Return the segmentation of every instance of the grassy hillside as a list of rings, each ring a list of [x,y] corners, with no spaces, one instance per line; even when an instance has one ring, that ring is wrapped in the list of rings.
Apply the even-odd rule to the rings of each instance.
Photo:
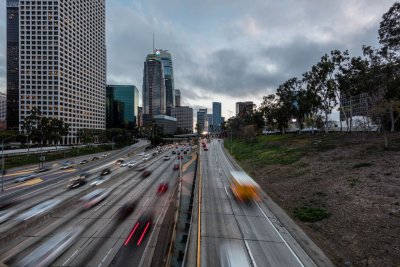
[[[345,261],[350,261],[355,266],[397,266],[400,262],[400,181],[400,134],[389,135],[390,145],[388,151],[383,148],[383,137],[376,133],[334,133],[326,135],[288,135],[260,136],[254,141],[234,140],[226,139],[225,146],[242,166],[260,185],[272,199],[285,209],[338,266],[343,266]]]

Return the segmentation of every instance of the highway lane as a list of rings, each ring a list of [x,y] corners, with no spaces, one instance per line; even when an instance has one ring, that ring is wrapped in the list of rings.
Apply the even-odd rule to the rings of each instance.
[[[158,221],[160,212],[165,208],[173,190],[169,190],[165,195],[158,197],[156,192],[159,182],[163,180],[169,180],[171,186],[177,175],[177,171],[173,171],[174,159],[167,161],[163,161],[160,159],[155,163],[159,164],[153,172],[151,176],[143,180],[139,176],[133,169],[119,168],[119,170],[127,170],[116,178],[122,182],[118,185],[112,183],[108,186],[115,186],[113,193],[102,203],[90,211],[77,214],[73,212],[68,212],[56,216],[52,224],[43,225],[33,236],[28,235],[31,240],[26,241],[26,246],[16,246],[13,252],[26,250],[26,255],[30,249],[29,243],[34,243],[35,248],[56,233],[72,226],[87,225],[80,239],[57,260],[54,264],[55,266],[66,265],[81,266],[108,265],[119,250],[118,245],[120,246],[128,234],[133,223],[144,210],[152,210],[155,215],[155,220],[159,225],[163,220]],[[135,199],[137,198],[141,199],[138,209],[125,221],[120,223],[115,221],[115,215],[118,209],[125,203],[127,199]],[[122,267],[127,262],[131,262],[138,263],[142,260],[140,256],[146,248],[147,242],[146,237],[141,245],[137,250],[139,257],[131,258],[126,255],[118,256],[120,262],[123,262]],[[65,217],[74,217],[70,220]],[[38,239],[42,240],[35,244]],[[118,263],[118,259],[114,262]]]
[[[234,197],[229,186],[229,181],[230,171],[235,169],[228,160],[222,147],[222,144],[214,140],[209,145],[209,151],[201,150],[202,192],[201,221],[201,266],[219,266],[220,261],[225,247],[235,247],[236,254],[243,254],[243,265],[247,262],[248,266],[315,266],[312,261],[305,253],[301,253],[301,258],[296,254],[280,232],[269,219],[266,214],[266,208],[262,202],[256,202],[246,203],[238,202]]]
[[[10,230],[13,231],[22,227],[21,222],[19,222],[14,219],[18,214],[31,207],[37,204],[49,199],[60,198],[66,201],[70,202],[77,198],[81,196],[87,191],[93,190],[91,189],[90,182],[98,177],[103,166],[100,166],[92,171],[93,175],[90,176],[86,185],[73,190],[68,190],[66,186],[69,182],[64,180],[50,186],[51,188],[44,190],[38,190],[37,194],[33,196],[27,201],[22,201],[17,205],[9,209],[19,211],[8,221],[0,225],[0,232],[2,239],[7,237],[7,235],[11,234]],[[114,160],[109,162],[105,164],[111,164],[111,168],[112,172],[109,176],[113,177],[118,176],[124,172],[134,171],[126,167],[120,167],[114,166]],[[141,161],[141,157],[135,155],[129,159],[134,159],[139,162]],[[116,179],[111,179],[107,182],[112,182]],[[149,165],[153,159],[150,159]]]
[[[18,187],[11,190],[7,191],[0,195],[0,202],[4,202],[12,200],[15,201],[22,201],[26,199],[30,199],[34,196],[39,194],[43,194],[44,190],[50,191],[51,190],[60,183],[73,176],[74,169],[61,170],[58,168],[46,173],[41,173],[39,177],[43,180],[36,184],[26,184],[26,186]],[[98,170],[105,167],[112,165],[112,162],[121,157],[125,157],[133,151],[143,149],[147,145],[147,141],[141,140],[140,142],[133,145],[125,148],[116,152],[112,155],[84,165],[79,165],[75,168],[80,172],[89,172],[94,170]]]

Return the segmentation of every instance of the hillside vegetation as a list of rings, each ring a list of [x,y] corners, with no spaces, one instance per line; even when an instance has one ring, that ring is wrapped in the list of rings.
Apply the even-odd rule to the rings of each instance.
[[[334,133],[325,135],[281,135],[261,136],[252,141],[226,139],[225,146],[233,155],[247,172],[258,182],[265,192],[293,218],[338,266],[343,266],[345,262],[351,262],[353,266],[400,266],[400,133],[389,135],[389,149],[384,149],[383,137],[376,133]]]

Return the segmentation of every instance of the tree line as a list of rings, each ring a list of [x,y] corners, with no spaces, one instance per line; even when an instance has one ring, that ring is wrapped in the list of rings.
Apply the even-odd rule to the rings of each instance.
[[[347,131],[351,131],[353,112],[351,101],[348,105],[342,105],[342,100],[363,95],[363,103],[367,122],[377,125],[380,130],[393,132],[400,130],[400,25],[400,3],[396,2],[391,7],[382,17],[378,33],[379,47],[362,46],[362,56],[350,56],[348,51],[333,50],[329,53],[323,55],[320,60],[300,77],[292,77],[276,88],[276,93],[265,96],[259,108],[228,120],[229,127],[233,130],[241,131],[245,135],[260,131],[264,128],[275,129],[285,133],[290,121],[296,121],[298,128],[303,129],[306,125],[315,128],[321,128],[328,132],[330,127],[329,116],[336,107],[345,119]],[[343,124],[340,120],[340,129]]]

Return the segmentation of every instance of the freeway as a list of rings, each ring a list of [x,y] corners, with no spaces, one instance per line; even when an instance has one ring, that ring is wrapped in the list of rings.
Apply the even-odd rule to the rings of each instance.
[[[199,260],[201,266],[223,266],[228,259],[234,259],[239,266],[317,266],[285,229],[278,224],[271,213],[261,200],[248,203],[237,201],[233,195],[229,185],[230,171],[238,169],[228,159],[222,146],[223,143],[213,139],[209,144],[208,151],[201,150],[200,154],[201,164],[200,168],[202,185],[201,189],[201,223],[200,242],[197,248],[200,256]]]
[[[115,158],[108,157],[100,164],[92,166],[84,171],[91,173],[86,184],[78,188],[71,190],[66,189],[66,178],[50,185],[51,189],[34,195],[29,201],[23,201],[12,209],[16,212],[10,219],[0,224],[0,260],[8,266],[24,265],[28,262],[33,265],[37,265],[47,259],[44,265],[63,266],[144,266],[151,265],[151,259],[155,258],[162,259],[166,251],[155,251],[155,246],[158,242],[158,236],[167,236],[164,232],[169,231],[161,227],[166,218],[173,218],[178,183],[177,179],[179,172],[173,168],[178,161],[175,155],[171,155],[171,147],[166,147],[157,154],[155,149],[145,152],[153,156],[143,163],[150,172],[149,176],[143,178],[143,172],[134,168],[114,166]],[[100,171],[107,166],[112,172],[104,176],[102,184],[91,185],[92,181],[97,181]],[[51,209],[44,212],[29,213],[37,205],[42,205],[47,202],[52,203]],[[127,203],[134,204],[134,210],[121,219],[121,210]],[[125,158],[126,160],[142,162],[142,156],[136,152]],[[102,198],[96,203],[82,200],[90,194]],[[158,189],[161,183],[168,184],[168,189],[163,192]],[[161,240],[168,245],[169,240]],[[77,175],[71,172],[68,177]],[[183,161],[188,161],[188,157],[184,157]],[[137,233],[131,232],[137,228]],[[136,227],[139,221],[141,226]]]

